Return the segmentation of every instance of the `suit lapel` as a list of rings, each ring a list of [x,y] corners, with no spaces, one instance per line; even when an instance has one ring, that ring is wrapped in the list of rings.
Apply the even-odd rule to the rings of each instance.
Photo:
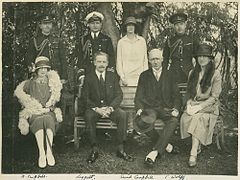
[[[96,90],[97,96],[100,100],[100,95],[99,84],[99,80],[95,71],[93,73],[93,77],[92,80],[93,78],[93,83],[95,87],[94,89]]]
[[[106,96],[107,98],[110,93],[110,89],[112,80],[111,81],[112,77],[109,73],[110,72],[106,71],[105,80],[106,94]]]

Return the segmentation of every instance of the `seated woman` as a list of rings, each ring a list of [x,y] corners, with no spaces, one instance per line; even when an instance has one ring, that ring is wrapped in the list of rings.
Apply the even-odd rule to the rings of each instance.
[[[39,151],[38,167],[42,168],[46,167],[47,162],[49,166],[55,166],[55,160],[52,151],[53,136],[55,135],[55,128],[56,122],[62,122],[62,114],[60,109],[55,107],[55,105],[60,99],[60,94],[62,86],[58,73],[56,71],[50,70],[50,66],[49,59],[43,56],[38,56],[35,61],[35,67],[36,77],[32,78],[29,80],[24,81],[18,85],[14,93],[17,98],[24,108],[19,114],[19,122],[18,126],[21,132],[21,134],[26,135],[29,131],[29,126],[31,131],[35,135]],[[44,146],[44,137],[46,140],[46,153]]]
[[[120,77],[120,81],[121,85],[126,86],[137,86],[138,81],[140,74],[144,71],[148,69],[147,48],[146,42],[144,38],[136,34],[136,29],[137,23],[135,17],[128,17],[125,22],[124,25],[126,31],[126,35],[122,38],[119,41],[117,47],[117,53],[116,70]]]
[[[201,144],[206,146],[212,143],[212,138],[214,129],[219,113],[218,105],[219,103],[219,96],[221,92],[221,76],[219,71],[215,69],[214,60],[212,54],[212,47],[207,44],[200,44],[197,50],[196,55],[196,64],[194,68],[190,73],[188,82],[187,93],[187,101],[186,108],[181,118],[180,122],[181,138],[183,139],[192,136],[192,148],[190,153],[189,164],[190,167],[196,166],[197,156],[200,152]]]

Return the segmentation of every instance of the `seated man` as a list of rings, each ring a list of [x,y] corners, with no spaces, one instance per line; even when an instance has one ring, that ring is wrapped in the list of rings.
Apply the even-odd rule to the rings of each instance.
[[[157,119],[165,124],[163,130],[159,131],[156,142],[151,152],[146,156],[145,160],[145,164],[151,167],[154,165],[156,157],[164,153],[165,149],[169,152],[174,152],[173,146],[168,143],[178,123],[179,110],[181,105],[181,96],[176,83],[167,71],[162,70],[162,52],[158,49],[154,49],[149,52],[149,61],[152,68],[145,71],[140,75],[137,88],[135,99],[135,107],[137,111],[137,116],[141,117],[134,120],[134,128],[138,133],[140,128],[144,129],[145,133],[148,131],[149,134],[156,131],[149,131],[154,129],[154,123]]]
[[[90,73],[86,74],[85,81],[83,87],[83,97],[86,108],[85,115],[85,120],[88,124],[90,133],[90,138],[92,149],[91,153],[86,162],[93,163],[98,157],[96,141],[96,122],[102,120],[99,118],[109,118],[117,124],[117,141],[118,145],[117,156],[127,161],[131,161],[133,160],[124,150],[124,142],[126,141],[127,133],[127,119],[126,112],[119,107],[121,102],[123,98],[123,94],[119,84],[119,80],[116,74],[110,71],[106,71],[108,64],[108,55],[103,52],[97,52],[94,57],[95,70]]]

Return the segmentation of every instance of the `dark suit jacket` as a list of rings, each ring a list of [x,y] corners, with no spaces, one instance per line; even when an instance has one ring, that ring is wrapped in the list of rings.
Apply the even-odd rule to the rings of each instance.
[[[152,68],[147,70],[142,73],[141,74],[139,78],[137,89],[134,102],[136,110],[140,109],[153,108],[159,111],[161,111],[165,108],[175,108],[179,110],[180,110],[181,104],[181,96],[177,85],[173,78],[171,76],[171,72],[170,74],[168,70],[167,72],[166,70],[161,73],[160,80],[158,81],[156,80]]]
[[[109,63],[108,67],[114,67],[115,69],[115,60],[114,51],[111,38],[108,36],[100,32],[97,38],[95,39],[93,39],[90,33],[81,37],[77,40],[77,43],[75,49],[75,55],[73,56],[77,57],[78,61],[77,62],[77,66],[79,69],[83,69],[87,70],[90,68],[94,68],[93,62],[94,58],[94,54],[98,51],[101,51],[107,53],[109,56]]]
[[[92,108],[99,107],[101,104],[99,86],[99,80],[97,76],[95,71],[92,71],[86,75],[84,84],[83,89],[82,98],[87,109]],[[123,94],[121,88],[119,84],[119,80],[118,76],[114,73],[109,71],[106,71],[105,83],[106,89],[106,97],[105,102],[107,106],[111,106],[115,109],[119,107],[121,103],[123,98]]]

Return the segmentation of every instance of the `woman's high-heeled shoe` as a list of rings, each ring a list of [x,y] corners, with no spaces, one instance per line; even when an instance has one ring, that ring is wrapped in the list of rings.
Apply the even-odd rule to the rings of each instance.
[[[44,155],[45,156],[40,156],[38,160],[38,166],[41,168],[45,168],[46,166],[46,156]]]
[[[49,166],[54,166],[55,164],[55,159],[52,153],[47,153],[47,157],[46,155],[47,159],[47,162]]]
[[[189,167],[195,167],[197,163],[197,156],[190,155],[189,162],[188,161]]]

